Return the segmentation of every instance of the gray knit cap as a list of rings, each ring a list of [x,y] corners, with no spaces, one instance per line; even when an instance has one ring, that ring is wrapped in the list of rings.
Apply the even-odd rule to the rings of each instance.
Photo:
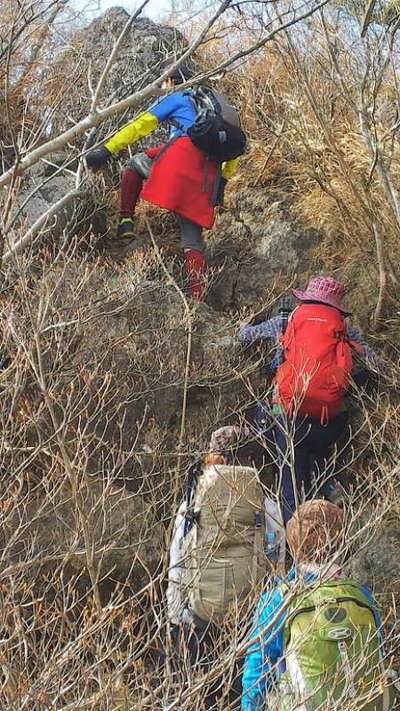
[[[243,442],[249,437],[249,431],[247,427],[243,426],[225,426],[214,431],[211,437],[209,448],[209,451],[213,453],[222,453]]]

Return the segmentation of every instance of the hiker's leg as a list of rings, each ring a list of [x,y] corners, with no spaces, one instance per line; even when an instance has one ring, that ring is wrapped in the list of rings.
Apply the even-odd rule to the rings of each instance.
[[[312,460],[310,448],[307,436],[304,431],[306,429],[302,423],[300,427],[303,435],[300,440],[295,442],[295,467],[299,496],[299,500],[300,504],[311,498],[311,472]],[[296,432],[296,439],[298,436],[299,429]]]
[[[165,671],[168,684],[168,689],[165,696],[167,700],[175,701],[187,687],[194,672],[203,666],[203,659],[205,655],[203,640],[204,633],[198,629],[195,625],[187,623],[171,625],[171,631],[172,651],[170,657],[170,665]]]
[[[186,687],[187,683],[187,671],[188,665],[185,658],[188,654],[186,647],[186,642],[183,625],[173,624],[170,628],[170,632],[171,652],[169,658],[169,665],[165,669],[165,674],[171,688],[166,695],[169,698],[174,699],[177,693]]]
[[[309,500],[313,498],[314,494],[314,478],[313,474],[314,468],[314,456],[309,447],[304,447],[303,479],[302,486],[304,493],[304,499]]]
[[[314,495],[321,496],[329,498],[335,488],[335,461],[328,462],[331,447],[335,444],[348,427],[348,413],[346,411],[341,413],[335,418],[329,421],[325,427],[318,422],[314,422],[310,434],[310,440],[312,448],[312,469],[314,480],[313,489]]]
[[[207,672],[213,665],[215,661],[214,651],[215,647],[215,640],[212,635],[211,630],[212,625],[203,624],[200,628],[195,624],[183,623],[178,625],[172,625],[170,630],[172,645],[172,651],[170,657],[170,663],[165,669],[165,682],[167,686],[164,697],[164,706],[173,705],[195,677],[198,672]],[[220,686],[213,682],[202,690],[201,695],[205,708],[210,709],[215,706],[217,691]]]
[[[130,165],[129,160],[121,173],[120,198],[120,203],[119,222],[117,232],[117,236],[131,238],[134,236],[133,231],[133,218],[136,206],[143,184],[143,180],[139,174]]]
[[[220,635],[216,626],[211,623],[202,623],[200,627],[195,624],[189,625],[184,625],[188,653],[193,671],[200,670],[207,673],[214,665],[217,660],[215,651]],[[204,686],[201,695],[204,705],[206,709],[211,709],[215,707],[217,698],[220,694],[222,680],[219,678]]]
[[[203,296],[205,287],[206,261],[204,255],[204,246],[201,227],[189,220],[178,215],[181,237],[181,245],[184,251],[185,267],[189,282],[189,289],[191,297],[201,300]]]
[[[229,692],[228,698],[229,702],[229,708],[233,711],[240,709],[241,703],[242,689],[242,681],[243,665],[244,659],[242,657],[235,660],[234,667],[233,677]]]
[[[129,160],[128,162],[122,171],[121,178],[120,212],[120,218],[130,218],[134,215],[136,204],[142,188],[143,180],[137,171],[130,166]]]
[[[184,693],[190,683],[192,675],[192,671],[199,656],[199,641],[196,635],[192,633],[192,625],[183,623],[181,624],[171,624],[167,633],[167,648],[169,651],[165,658],[164,673],[164,688],[162,708],[168,708],[176,703],[182,693]]]
[[[279,425],[275,429],[274,435],[279,462],[280,476],[280,495],[283,520],[285,525],[291,518],[296,508],[296,501],[293,483],[293,460],[291,463],[290,450],[287,435]]]
[[[212,623],[201,623],[201,627],[194,624],[185,624],[181,626],[181,644],[180,651],[181,659],[186,661],[186,671],[181,688],[186,685],[192,671],[196,674],[196,669],[206,673],[218,664],[220,652],[222,651],[223,639],[220,628]],[[204,685],[201,695],[205,709],[214,709],[222,699],[229,701],[229,708],[239,710],[242,692],[242,671],[243,659],[236,659],[232,675],[226,673],[225,667],[222,673],[216,674],[212,681]],[[182,634],[184,638],[184,650],[182,650]],[[188,663],[191,669],[188,671]],[[182,668],[180,672],[182,678]]]
[[[220,658],[226,646],[222,630],[216,624],[210,623],[207,629],[206,635],[204,639],[203,658],[203,668],[208,671],[211,670],[215,671],[213,680],[208,683],[204,701],[206,709],[212,709],[225,708],[227,705],[231,711],[240,711],[242,686],[241,684],[242,672],[241,660],[235,660],[232,674],[228,665],[221,665]]]
[[[304,420],[298,420],[294,421],[287,419],[282,419],[275,429],[275,440],[280,464],[281,480],[280,495],[283,519],[285,526],[296,510],[296,497],[293,482],[295,479],[298,498],[301,502],[301,493],[302,485],[307,481],[307,477],[309,473],[310,459],[310,452],[307,437],[307,422]]]

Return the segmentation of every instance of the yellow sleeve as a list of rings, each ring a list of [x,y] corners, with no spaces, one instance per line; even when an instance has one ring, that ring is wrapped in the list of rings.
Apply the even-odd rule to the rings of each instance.
[[[240,160],[240,157],[228,161],[224,162],[223,162],[221,167],[222,177],[227,180],[228,180],[233,176],[236,171],[238,164]]]
[[[111,154],[114,154],[126,148],[129,144],[133,143],[152,132],[156,127],[158,123],[158,119],[149,112],[145,112],[138,117],[133,121],[122,128],[104,144]]]

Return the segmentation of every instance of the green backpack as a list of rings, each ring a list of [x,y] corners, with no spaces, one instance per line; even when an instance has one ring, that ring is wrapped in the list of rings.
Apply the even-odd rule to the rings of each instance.
[[[296,596],[287,609],[284,632],[284,650],[286,669],[278,682],[279,711],[352,711],[387,711],[394,708],[394,700],[384,672],[375,620],[370,603],[356,582],[348,579],[327,581]]]

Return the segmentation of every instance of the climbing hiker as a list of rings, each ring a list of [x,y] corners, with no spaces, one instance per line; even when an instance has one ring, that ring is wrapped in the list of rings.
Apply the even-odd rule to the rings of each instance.
[[[276,446],[280,465],[282,510],[285,523],[289,520],[296,508],[299,497],[311,498],[316,495],[337,500],[340,489],[334,478],[333,464],[328,468],[326,462],[330,448],[345,431],[348,421],[348,414],[344,405],[344,396],[350,381],[355,352],[364,358],[368,368],[376,371],[382,368],[382,361],[372,348],[367,345],[362,335],[345,321],[350,312],[343,302],[346,290],[343,284],[329,276],[318,276],[310,280],[305,290],[292,289],[299,305],[285,319],[280,315],[254,326],[246,325],[240,329],[239,338],[243,343],[275,337],[278,351],[275,355],[276,372],[274,377],[272,410],[274,427],[270,440]]]
[[[178,688],[183,686],[182,668],[189,666],[208,671],[217,663],[221,654],[226,654],[221,645],[224,637],[219,630],[228,614],[243,608],[251,591],[263,578],[267,569],[264,551],[265,533],[265,516],[263,506],[263,491],[258,479],[257,471],[252,465],[253,453],[246,429],[235,425],[216,429],[211,438],[209,452],[189,469],[185,496],[177,515],[171,544],[167,595],[168,611],[175,651],[174,674]],[[240,704],[241,687],[239,667],[233,656],[232,662],[224,672],[230,683],[223,683],[221,671],[207,689],[206,704],[209,709],[225,689],[231,703]],[[186,660],[186,664],[182,664],[182,655]]]
[[[262,594],[257,606],[244,664],[242,706],[243,711],[257,711],[265,708],[283,711],[290,709],[356,709],[360,711],[382,711],[396,708],[394,687],[390,687],[389,675],[383,668],[384,656],[381,619],[370,590],[356,581],[345,577],[337,561],[345,536],[343,530],[343,512],[329,501],[315,500],[302,504],[287,525],[287,538],[295,563],[285,580],[276,582],[272,589]]]
[[[207,87],[180,91],[174,88],[191,78],[192,73],[186,65],[169,76],[162,86],[172,92],[153,104],[150,108],[120,130],[100,148],[90,151],[86,156],[87,167],[95,170],[104,167],[112,156],[150,133],[162,122],[170,125],[170,135],[167,144],[147,149],[130,159],[122,172],[120,216],[116,236],[117,240],[130,240],[134,238],[134,213],[138,197],[175,213],[178,218],[190,294],[193,298],[202,299],[206,281],[206,266],[202,229],[213,226],[215,205],[222,204],[225,183],[234,173],[238,157],[245,150],[245,136],[238,124],[238,115],[235,108],[229,104],[224,97]]]

